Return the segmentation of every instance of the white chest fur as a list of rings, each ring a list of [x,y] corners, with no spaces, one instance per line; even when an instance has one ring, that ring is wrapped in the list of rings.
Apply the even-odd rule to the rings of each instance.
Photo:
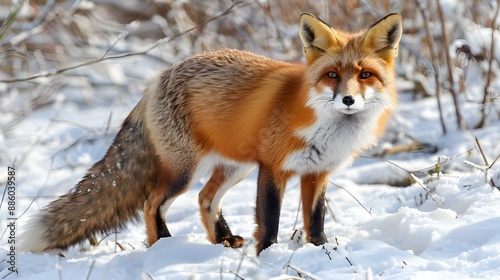
[[[306,130],[301,132],[308,145],[305,149],[295,152],[289,155],[284,166],[284,170],[293,170],[300,174],[321,172],[326,171],[333,171],[351,163],[355,153],[359,152],[363,149],[377,142],[374,133],[375,127],[375,121],[367,118],[361,113],[350,115],[346,115],[338,112],[329,119],[320,119],[317,123]]]
[[[297,134],[306,141],[307,145],[305,149],[291,153],[286,160],[283,169],[293,171],[302,174],[334,171],[351,163],[355,154],[360,153],[362,150],[374,145],[377,140],[375,133],[379,116],[383,110],[388,108],[388,102],[379,102],[382,100],[377,100],[364,107],[356,113],[352,114],[344,114],[333,107],[329,108],[325,108],[325,103],[317,98],[310,103],[316,112],[317,120],[313,125],[307,128],[297,132]]]

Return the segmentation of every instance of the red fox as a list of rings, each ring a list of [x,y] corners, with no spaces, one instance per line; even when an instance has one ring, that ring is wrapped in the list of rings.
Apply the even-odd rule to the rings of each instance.
[[[53,201],[29,222],[20,245],[20,251],[42,252],[53,249],[63,249],[87,239],[96,233],[106,233],[121,227],[128,221],[138,217],[139,209],[143,209],[147,235],[147,244],[152,246],[159,238],[171,236],[166,224],[166,213],[173,200],[197,182],[204,172],[211,172],[212,176],[198,195],[201,216],[209,241],[235,248],[244,245],[244,239],[232,233],[222,214],[221,201],[225,193],[257,166],[258,172],[255,218],[257,226],[255,234],[257,255],[277,241],[281,203],[287,181],[292,176],[300,176],[304,227],[307,242],[319,245],[328,242],[324,231],[325,191],[329,174],[350,163],[356,155],[375,144],[386,128],[388,120],[397,102],[394,65],[402,32],[402,17],[398,14],[389,14],[364,31],[352,34],[336,30],[311,14],[305,13],[300,16],[300,34],[306,65],[281,62],[240,50],[221,50],[195,55],[160,73],[149,82],[142,99],[126,119],[107,153],[70,192]]]

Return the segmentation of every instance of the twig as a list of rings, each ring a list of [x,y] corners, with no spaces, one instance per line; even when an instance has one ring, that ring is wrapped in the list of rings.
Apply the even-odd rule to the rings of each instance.
[[[236,279],[244,280],[245,279],[236,273],[237,272],[230,271],[231,274],[232,272],[235,276],[235,280]]]
[[[487,158],[483,150],[478,138],[476,137],[475,136],[475,141],[477,145],[481,155],[482,156],[485,163],[485,165],[489,165]]]
[[[455,85],[453,71],[454,67],[451,60],[450,55],[448,50],[444,47],[445,51],[444,50],[445,57],[447,64],[448,74],[448,78],[450,85],[449,89],[452,95],[453,100],[455,108],[455,113],[457,120],[457,125],[460,130],[463,124],[461,115],[460,111],[460,107],[458,103],[458,94],[455,89]],[[449,42],[447,36],[443,14],[442,12],[440,0],[437,0],[436,7],[437,5],[437,11],[441,26],[442,46],[448,46]]]
[[[422,3],[418,0],[414,0],[423,18],[424,25],[426,32],[426,36],[429,43],[431,58],[432,63],[434,70],[434,76],[436,87],[436,95],[438,108],[440,115],[440,121],[443,133],[443,134],[447,134],[447,130],[445,125],[443,113],[441,101],[441,81],[439,67],[439,63],[435,53],[435,46],[426,12],[422,6]]]
[[[495,160],[490,165],[487,158],[477,137],[475,137],[475,140],[479,150],[484,162],[485,162],[485,166],[482,166],[471,162],[464,159],[464,163],[469,165],[482,171],[485,175],[485,181],[488,182],[489,172],[489,171],[495,164],[500,157],[500,155],[499,154]],[[496,185],[493,179],[494,178],[490,178],[490,183],[492,187],[496,187]]]
[[[383,160],[394,166],[403,170],[409,174],[427,193],[433,200],[439,208],[443,207],[441,205],[435,197],[435,194],[426,186],[424,184],[421,179],[415,176],[414,173],[404,168],[389,160],[383,159],[381,160]],[[423,169],[421,170],[416,172],[424,172],[422,170],[427,170],[434,169],[435,169],[437,165],[433,165],[433,166],[429,168]],[[438,164],[441,165],[441,164],[451,159],[447,158],[444,162],[438,161]],[[470,149],[467,153],[471,151]],[[465,153],[458,155],[459,156],[463,154]],[[378,158],[374,158],[372,159],[376,159]]]
[[[4,47],[14,47],[18,45],[26,40],[31,37],[46,30],[47,28],[55,25],[57,21],[60,21],[73,15],[77,10],[82,0],[77,0],[70,9],[65,12],[62,16],[57,17],[57,16],[48,21],[43,22],[38,25],[34,26],[29,30],[18,34],[9,40],[8,46],[2,45],[0,46]]]
[[[117,244],[115,245],[119,247],[121,251],[125,251],[126,249],[122,246],[124,245],[122,245],[118,242],[116,240],[115,244]],[[115,248],[115,252],[116,254],[116,250]]]
[[[63,280],[62,275],[62,271],[61,273],[62,268],[60,264],[61,257],[59,257],[57,262],[56,269],[58,273],[58,278],[59,280]]]
[[[105,239],[113,234],[117,234],[118,233],[117,231],[113,231],[113,232],[107,234],[101,238],[102,239],[98,241],[95,245],[95,246],[99,246],[101,242],[105,240]],[[116,243],[116,238],[115,241]]]
[[[341,186],[329,180],[329,183],[345,191],[353,198],[354,198],[359,205],[362,206],[363,209],[373,217],[372,213],[351,193],[348,190]]]
[[[10,28],[15,21],[19,12],[24,4],[25,0],[19,0],[11,13],[9,14],[7,18],[3,23],[2,27],[0,29],[0,45],[5,37],[8,33]]]
[[[435,194],[426,186],[425,185],[420,178],[416,177],[413,173],[410,173],[410,176],[416,181],[419,186],[421,186],[432,199],[435,203],[438,208],[442,208],[442,206],[440,202],[435,198]]]
[[[314,280],[319,280],[319,278],[294,266],[290,264],[287,264],[287,266],[296,271],[299,276],[299,277],[303,278],[305,276],[307,278]]]
[[[8,273],[1,278],[2,280],[7,278],[9,276],[14,273],[19,274],[19,272],[17,268],[13,271],[9,271],[9,273]]]
[[[52,69],[48,71],[44,71],[37,74],[22,78],[17,78],[4,80],[0,80],[1,83],[8,83],[25,82],[30,81],[41,78],[52,76],[83,67],[92,65],[103,61],[119,59],[140,55],[146,54],[160,45],[164,43],[169,43],[177,38],[199,29],[200,25],[196,25],[182,32],[178,33],[171,37],[167,37],[157,40],[157,42],[153,44],[141,51],[136,52],[132,52],[114,55],[104,56],[71,66],[61,68],[57,69]],[[202,23],[201,25],[205,25],[211,22],[219,19],[227,15],[232,13],[238,9],[244,8],[254,3],[254,2],[245,3],[244,1],[234,1],[232,5],[227,9],[223,12],[218,15],[211,18]]]
[[[48,14],[53,8],[56,3],[56,1],[54,0],[48,0],[43,7],[36,18],[28,25],[30,27],[28,28],[33,28],[37,26],[43,22],[47,16]]]
[[[50,167],[48,172],[44,183],[42,186],[35,195],[33,199],[32,198],[30,202],[28,205],[21,214],[17,217],[18,219],[24,216],[26,213],[31,207],[36,200],[36,198],[40,197],[40,193],[46,188],[48,180],[49,180],[50,176]],[[53,161],[52,160],[51,163],[51,167],[53,163]],[[40,209],[40,206],[39,207]]]
[[[333,211],[331,207],[329,202],[330,202],[328,198],[325,198],[325,201],[327,208],[331,215],[334,222],[336,222],[336,219]]]
[[[220,280],[223,280],[223,270],[224,258],[221,258],[221,262],[219,270],[219,274]]]
[[[121,243],[125,243],[129,233],[130,233],[132,229],[133,228],[129,227],[121,242]],[[131,244],[128,242],[127,243],[134,251],[135,249],[135,247]]]
[[[488,70],[485,83],[482,103],[483,107],[482,117],[480,123],[474,128],[481,128],[485,126],[486,119],[489,114],[487,103],[489,95],[489,89],[492,78],[493,66],[493,62],[495,54],[495,41],[496,41],[494,36],[496,28],[495,23],[500,11],[500,0],[497,0],[496,10],[490,26],[491,30],[491,42],[489,55],[488,60]]]
[[[492,177],[488,181],[489,175],[489,171],[492,167],[497,161],[499,158],[500,160],[500,154],[493,162],[491,165],[484,166],[471,162],[467,160],[464,160],[464,163],[471,166],[472,167],[476,168],[481,171],[485,174],[485,182],[487,182],[489,181],[491,186],[494,187],[496,187],[496,185]]]
[[[251,243],[252,242],[248,242],[243,248],[243,249],[241,253],[241,257],[239,262],[238,265],[236,272],[229,271],[231,272],[235,275],[235,279],[238,278],[243,280],[244,278],[239,275],[238,273],[239,273],[242,266],[243,261],[246,256],[246,254],[248,250],[248,248]]]
[[[114,238],[114,242],[115,244],[114,249],[114,253],[117,253],[117,247],[119,246],[122,250],[123,252],[124,248],[119,244],[118,245],[117,238],[118,233],[119,232],[115,231]]]
[[[436,164],[433,165],[428,167],[423,168],[419,170],[409,171],[411,170],[406,169],[392,161],[387,159],[369,156],[364,156],[361,158],[366,158],[375,160],[384,161],[408,173],[426,173],[431,170],[436,169]],[[469,153],[475,149],[470,149],[457,155],[451,158],[447,157],[444,161],[439,161],[440,166],[441,165],[447,162],[464,155]]]
[[[406,153],[418,151],[422,150],[425,148],[429,147],[431,145],[428,145],[420,143],[413,143],[409,144],[395,145],[390,148],[385,149],[381,151],[381,152],[374,155],[375,156],[384,156],[397,154],[402,153]]]
[[[486,170],[486,166],[482,166],[480,165],[467,160],[464,160],[464,163],[472,167],[479,169],[479,170],[484,172]]]
[[[297,209],[296,216],[293,228],[296,229],[297,227],[298,220],[301,207],[302,203],[302,201],[299,195],[299,201]],[[292,238],[293,240],[293,235]]]
[[[329,260],[332,260],[332,258],[330,254],[332,253],[326,249],[328,248],[326,248],[323,244],[322,248],[324,249],[326,255],[328,256]]]
[[[291,261],[296,251],[297,250],[293,250],[291,255],[290,256],[288,260],[285,264],[283,268],[285,269],[285,274],[288,274],[288,269],[290,266]]]
[[[112,118],[113,116],[113,112],[111,111],[108,117],[108,118],[104,132],[104,135],[107,135],[110,129],[111,125]],[[107,140],[106,142],[106,146],[110,146],[110,142],[109,144]]]
[[[87,280],[88,280],[95,264],[96,259],[93,259],[93,260],[89,269],[86,274],[84,279]]]

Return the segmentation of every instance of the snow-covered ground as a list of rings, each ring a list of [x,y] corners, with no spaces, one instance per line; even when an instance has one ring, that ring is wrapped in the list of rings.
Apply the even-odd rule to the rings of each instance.
[[[197,197],[206,177],[175,201],[169,210],[168,225],[173,237],[160,240],[148,249],[144,246],[145,232],[143,222],[130,223],[124,231],[103,238],[97,247],[87,243],[73,247],[64,252],[64,257],[54,254],[35,255],[31,253],[15,254],[15,263],[18,273],[11,274],[8,201],[5,197],[0,208],[0,228],[5,229],[0,238],[0,276],[9,279],[281,279],[299,278],[320,279],[500,279],[500,191],[491,185],[500,186],[500,161],[487,170],[478,143],[490,164],[500,155],[500,121],[492,115],[483,129],[456,129],[453,100],[445,94],[442,101],[448,132],[444,137],[440,125],[436,99],[432,97],[415,100],[402,79],[400,103],[391,122],[390,129],[379,147],[356,160],[352,166],[333,175],[327,191],[328,209],[324,227],[330,242],[320,247],[304,243],[302,239],[298,181],[296,177],[289,182],[282,209],[278,242],[256,257],[253,242],[256,177],[255,171],[226,194],[223,204],[223,213],[233,232],[247,239],[247,247],[232,249],[208,243],[198,212]],[[104,155],[123,120],[139,100],[147,78],[163,66],[137,57],[100,63],[94,68],[83,68],[91,74],[82,87],[81,80],[68,81],[51,96],[49,105],[30,112],[29,96],[15,91],[0,96],[1,127],[17,123],[8,133],[0,133],[0,147],[3,156],[12,167],[15,162],[17,235],[30,215],[72,188],[92,165]],[[424,150],[381,157],[380,153],[397,145],[412,143],[413,139],[428,145]],[[479,122],[480,116],[478,103],[461,101],[462,114],[469,127]],[[1,165],[0,182],[7,182],[8,166]],[[17,121],[14,112],[27,111],[26,117]]]
[[[401,279],[439,278],[444,279],[493,279],[500,275],[500,192],[487,183],[484,173],[464,163],[465,159],[482,166],[483,160],[474,141],[477,137],[490,162],[500,153],[500,123],[489,124],[485,129],[470,131],[452,131],[444,138],[439,129],[435,99],[410,100],[408,94],[401,94],[401,103],[392,121],[388,136],[381,146],[387,148],[391,146],[389,139],[411,137],[436,146],[438,151],[433,154],[423,152],[390,157],[386,160],[361,158],[351,167],[332,176],[327,195],[329,206],[325,227],[330,243],[319,248],[305,243],[300,238],[301,218],[297,220],[299,193],[297,178],[290,182],[284,200],[280,224],[279,242],[256,257],[252,240],[256,172],[230,190],[224,199],[223,212],[234,232],[246,238],[248,245],[238,250],[211,244],[206,240],[198,212],[197,196],[203,182],[196,185],[173,204],[169,213],[169,227],[174,237],[161,240],[147,250],[144,245],[144,225],[140,222],[117,234],[107,237],[96,247],[85,244],[71,248],[61,257],[53,254],[37,255],[29,253],[15,255],[19,275],[9,275],[9,279],[72,279],[90,275],[89,279],[230,279],[238,278],[255,279],[306,277],[313,279],[368,279],[382,277]],[[120,88],[110,88],[95,93],[100,96],[86,105],[78,98],[64,99],[62,94],[53,105],[34,112],[16,126],[10,137],[1,140],[16,167],[18,228],[22,227],[27,217],[56,197],[68,191],[84,174],[91,165],[102,157],[119,125],[140,98],[140,91],[117,98],[113,93]],[[385,181],[406,182],[410,176],[409,171],[423,180],[406,187],[396,187],[373,183]],[[453,124],[451,98],[444,100],[449,127]],[[488,173],[498,186],[500,182],[500,168],[497,163]],[[1,256],[8,255],[7,232],[2,237]],[[9,264],[4,258],[0,266],[2,276],[9,274]],[[7,227],[5,203],[2,207],[2,229]],[[450,172],[439,175],[435,172],[438,159],[442,170]],[[125,247],[123,252],[115,245],[115,241]],[[5,166],[1,175],[4,182],[7,171]],[[433,174],[424,176],[421,170]],[[16,98],[12,97],[14,107]]]

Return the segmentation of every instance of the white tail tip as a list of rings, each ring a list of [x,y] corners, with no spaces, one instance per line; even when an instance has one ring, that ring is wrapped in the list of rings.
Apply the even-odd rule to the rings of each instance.
[[[40,253],[45,252],[49,245],[47,241],[44,236],[47,231],[46,225],[42,223],[42,214],[38,214],[31,217],[22,228],[22,232],[18,237],[16,243],[16,249],[17,253],[26,252]]]

